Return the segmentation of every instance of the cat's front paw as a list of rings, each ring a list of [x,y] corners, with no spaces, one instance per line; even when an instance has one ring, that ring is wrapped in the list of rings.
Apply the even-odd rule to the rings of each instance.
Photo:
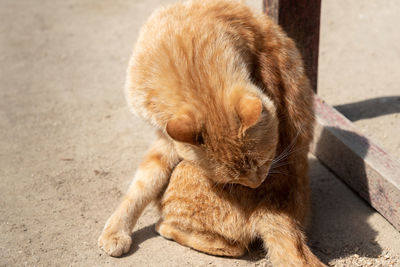
[[[131,246],[132,241],[131,236],[123,232],[116,232],[106,228],[101,235],[98,240],[98,246],[103,249],[106,253],[110,255],[110,256],[117,257],[121,256],[123,254],[128,252]]]

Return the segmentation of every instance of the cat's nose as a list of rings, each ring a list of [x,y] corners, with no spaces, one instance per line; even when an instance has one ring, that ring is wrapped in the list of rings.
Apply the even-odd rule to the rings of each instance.
[[[241,174],[236,182],[243,185],[254,189],[258,187],[262,184],[265,179],[267,175],[266,174],[268,170],[268,167],[264,168],[263,167],[260,171],[260,168],[256,168],[249,170],[242,170]]]
[[[251,188],[257,188],[262,182],[256,172],[254,171],[255,172],[248,173],[248,174],[245,178],[245,185]]]
[[[259,167],[258,167],[257,171],[257,175],[262,182],[265,180],[268,174],[270,166],[264,165]]]

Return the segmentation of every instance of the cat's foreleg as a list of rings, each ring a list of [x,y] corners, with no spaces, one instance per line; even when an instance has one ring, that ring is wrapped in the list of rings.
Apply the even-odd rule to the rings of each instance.
[[[172,170],[179,161],[178,157],[171,141],[166,138],[162,133],[159,133],[159,137],[148,151],[144,159],[137,170],[133,180],[123,200],[115,211],[108,220],[98,241],[98,245],[108,254],[112,256],[119,256],[129,251],[131,244],[131,233],[136,222],[142,212],[147,205],[158,196],[168,183]]]
[[[261,216],[256,226],[257,231],[268,250],[268,255],[274,267],[319,267],[326,266],[313,254],[308,246],[307,246],[304,234],[297,223],[288,215],[276,213],[269,213]]]

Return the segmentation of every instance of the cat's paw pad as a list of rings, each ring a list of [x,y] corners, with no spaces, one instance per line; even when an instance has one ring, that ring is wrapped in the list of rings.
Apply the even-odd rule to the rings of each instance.
[[[104,250],[109,255],[114,257],[118,257],[125,253],[127,253],[130,249],[132,241],[131,236],[125,233],[121,232],[109,232],[105,229],[98,240],[98,246]]]

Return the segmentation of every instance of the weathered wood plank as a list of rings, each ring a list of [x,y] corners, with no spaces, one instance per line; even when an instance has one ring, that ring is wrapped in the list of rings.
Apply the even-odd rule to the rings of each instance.
[[[264,0],[264,11],[277,22],[296,43],[303,57],[307,74],[310,79],[311,84],[314,90],[317,90],[318,57],[319,51],[319,34],[320,18],[321,0]]]
[[[351,122],[341,114],[322,100],[316,96],[315,99],[315,104],[317,120],[314,142],[312,146],[311,151],[319,160],[368,202],[391,223],[396,229],[400,230],[400,164],[390,155],[377,145],[358,132]]]

